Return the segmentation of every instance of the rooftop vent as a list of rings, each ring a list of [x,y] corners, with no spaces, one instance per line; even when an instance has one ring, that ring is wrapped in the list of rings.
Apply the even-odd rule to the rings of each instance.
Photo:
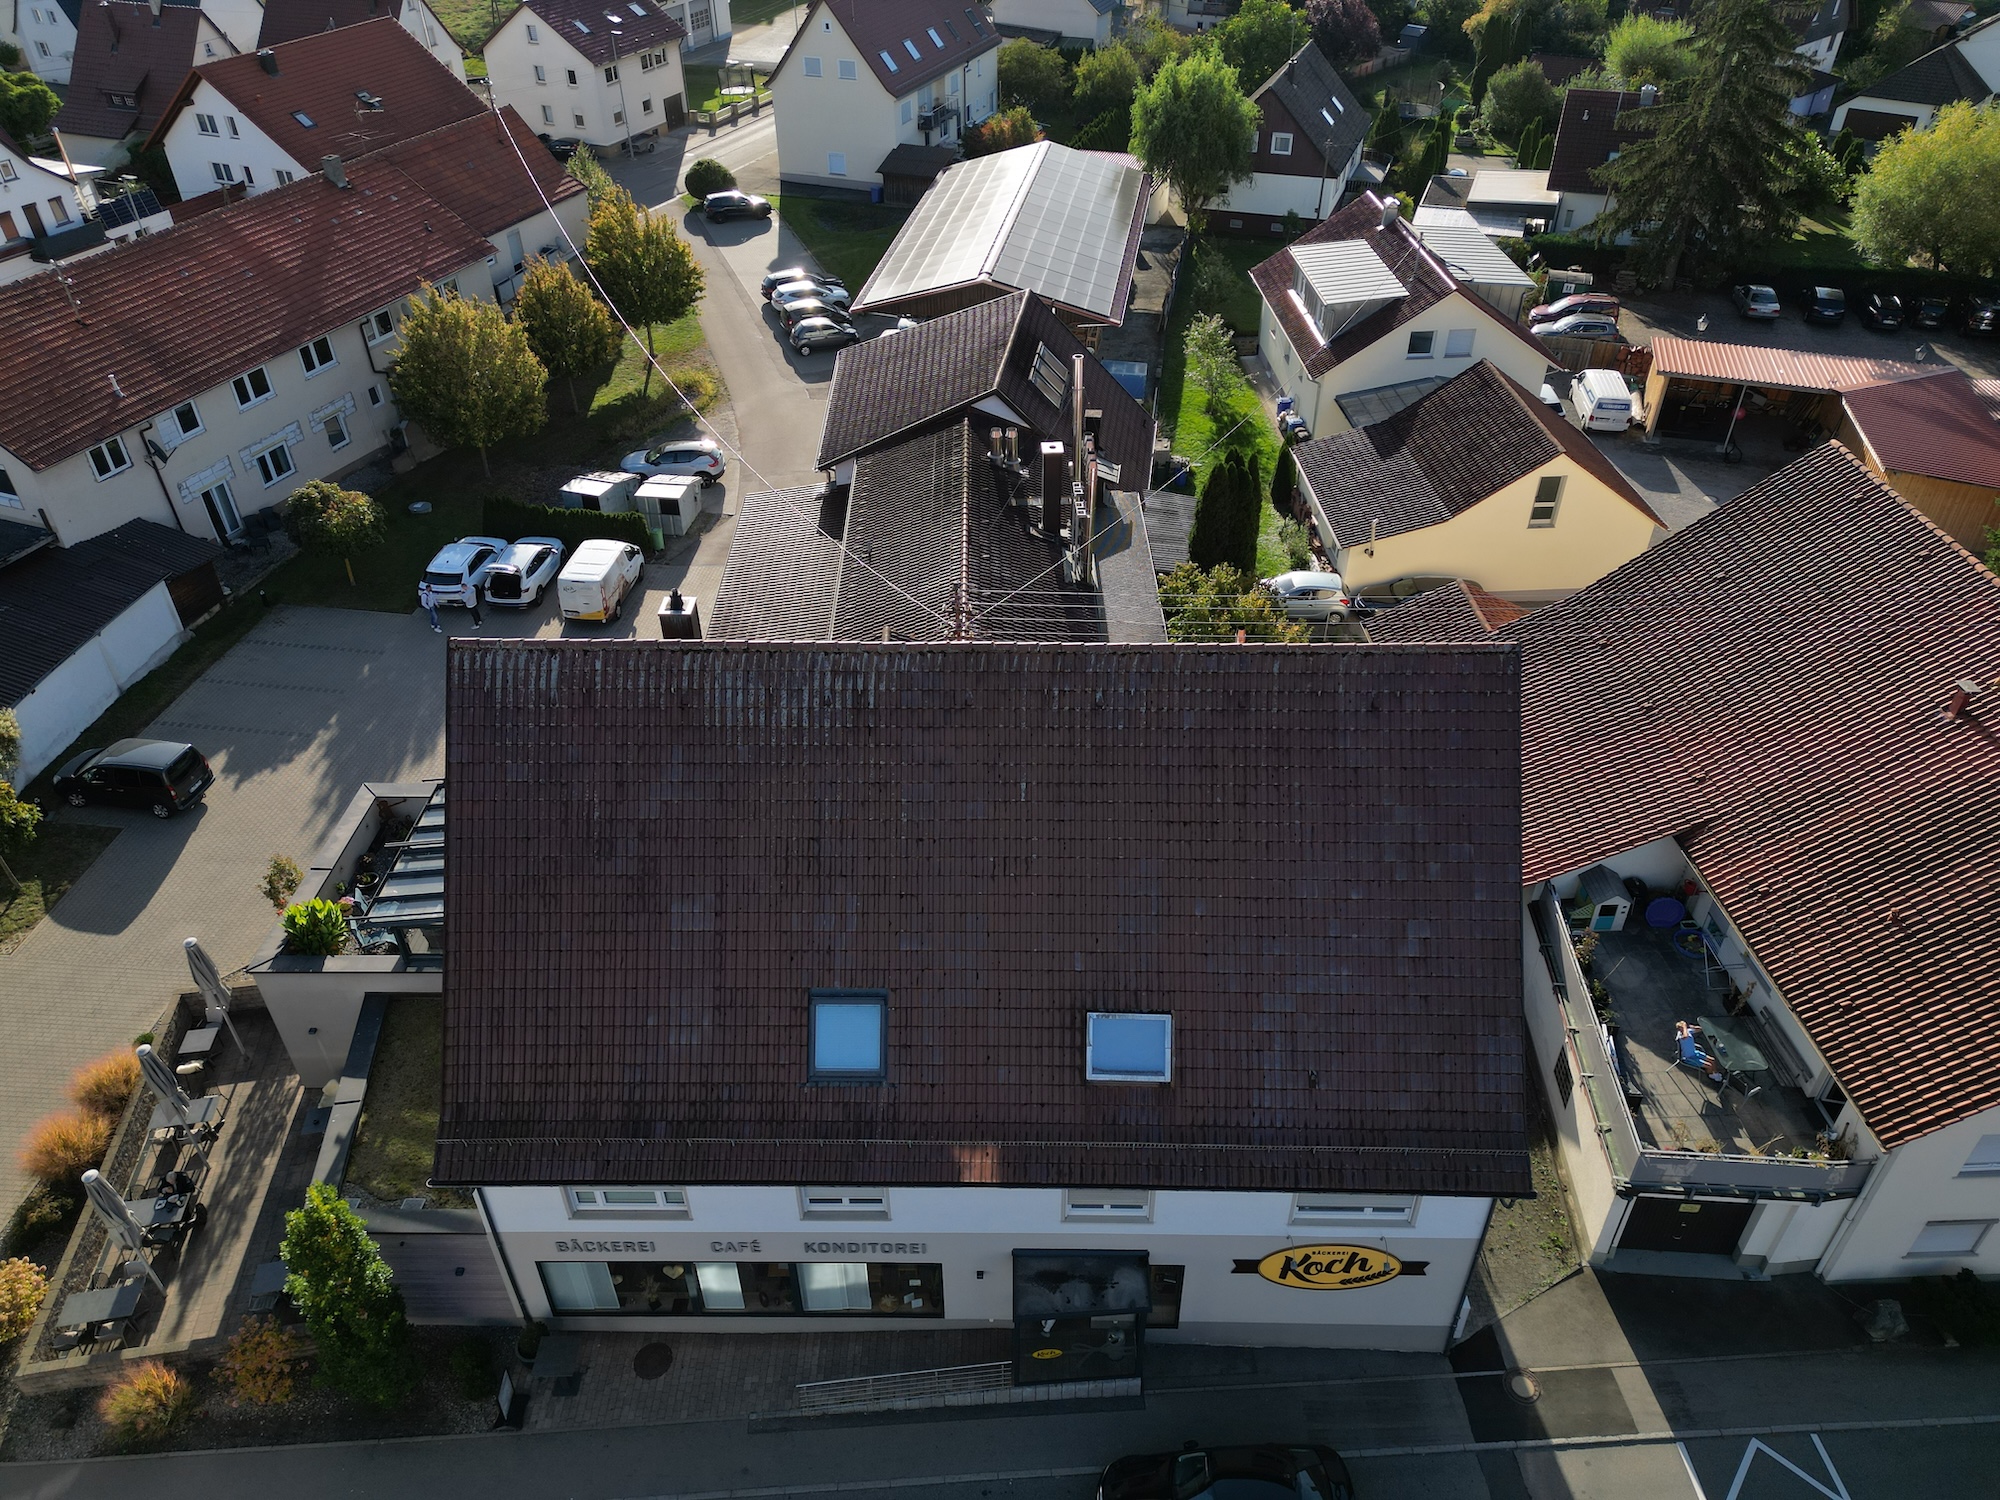
[[[1392,228],[1399,221],[1401,214],[1401,205],[1397,198],[1390,196],[1383,203],[1380,216],[1380,227],[1385,230]]]
[[[1640,106],[1644,108],[1653,106],[1657,100],[1658,92],[1657,86],[1649,83],[1641,87],[1639,91]]]
[[[1093,1081],[1144,1083],[1168,1083],[1171,1079],[1171,1015],[1091,1012],[1087,1024],[1087,1078]]]
[[[383,110],[384,104],[380,97],[365,90],[357,90],[354,95],[362,110],[371,112]]]
[[[270,49],[260,49],[256,55],[260,66],[270,76],[278,76],[279,68],[274,52]]]

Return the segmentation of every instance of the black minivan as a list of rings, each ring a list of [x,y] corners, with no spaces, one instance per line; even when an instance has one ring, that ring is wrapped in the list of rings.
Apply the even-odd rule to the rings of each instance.
[[[144,808],[162,820],[197,803],[215,778],[207,759],[191,744],[126,738],[100,750],[87,750],[66,763],[53,779],[54,790],[72,806],[80,807],[93,802]]]

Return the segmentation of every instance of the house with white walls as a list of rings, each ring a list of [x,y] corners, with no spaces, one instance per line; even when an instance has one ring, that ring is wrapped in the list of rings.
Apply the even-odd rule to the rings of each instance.
[[[689,38],[687,6],[669,6],[662,0],[528,0],[489,38],[483,51],[494,101],[514,108],[541,135],[574,138],[596,148],[616,149],[628,138],[677,129],[685,122],[687,105],[680,49]],[[705,0],[694,0],[692,7],[713,24]]]
[[[995,0],[988,8],[1005,36],[1023,35],[1039,40],[1054,38],[1059,45],[1099,47],[1107,44],[1122,27],[1129,7],[1120,0]]]
[[[242,51],[205,11],[197,6],[142,0],[102,0],[83,9],[65,102],[51,124],[61,134],[71,161],[106,167],[119,166],[150,133],[191,68]]]
[[[1865,140],[1881,141],[1905,129],[1924,130],[1930,127],[1939,111],[1956,101],[1984,105],[2000,90],[2000,20],[2000,16],[1990,16],[1848,98],[1833,112],[1832,129],[1846,129]]]
[[[1310,224],[1323,219],[1338,207],[1349,180],[1361,164],[1362,147],[1373,119],[1315,43],[1310,42],[1250,95],[1262,118],[1252,146],[1252,174],[1247,181],[1233,183],[1208,209],[1210,226],[1245,233],[1284,233],[1288,215]]]
[[[395,20],[405,31],[460,80],[465,80],[464,53],[426,0],[265,0],[256,47],[269,48],[326,32],[385,18]]]
[[[862,190],[883,183],[882,164],[898,146],[957,147],[966,128],[994,114],[998,104],[998,52],[1003,39],[982,3],[966,5],[944,0],[813,0],[801,27],[771,76],[781,179]]]
[[[15,29],[23,55],[23,65],[44,82],[60,85],[69,84],[82,8],[81,0],[33,0],[16,6]]]

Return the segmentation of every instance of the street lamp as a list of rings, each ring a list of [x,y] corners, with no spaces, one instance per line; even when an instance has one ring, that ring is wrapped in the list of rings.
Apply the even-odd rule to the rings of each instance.
[[[617,83],[620,102],[620,113],[625,131],[624,152],[628,159],[632,158],[632,123],[623,85],[622,71],[619,60],[619,44],[622,34],[615,26],[611,31],[614,79]]]

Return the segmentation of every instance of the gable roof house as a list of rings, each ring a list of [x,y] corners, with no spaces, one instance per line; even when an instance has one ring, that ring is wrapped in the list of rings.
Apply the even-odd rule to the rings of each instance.
[[[139,517],[220,541],[240,534],[246,516],[281,501],[304,480],[339,476],[390,450],[402,424],[382,373],[393,356],[401,304],[424,282],[455,284],[463,296],[491,297],[490,242],[397,167],[376,157],[201,215],[158,234],[76,261],[61,279],[43,275],[0,287],[0,343],[19,356],[0,363],[0,504],[43,517],[64,544],[74,544]]]
[[[1590,439],[1483,359],[1395,414],[1368,426],[1303,443],[1293,450],[1300,489],[1334,569],[1351,588],[1364,590],[1410,574],[1463,576],[1506,599],[1540,603],[1572,594],[1646,549],[1664,528],[1658,517]]]
[[[50,243],[83,224],[88,207],[82,184],[62,170],[62,163],[31,157],[4,130],[0,130],[0,283],[43,270],[54,248]]]
[[[1139,496],[1149,469],[1155,423],[1040,299],[1019,292],[841,351],[832,383],[818,462],[828,485],[747,496],[708,634],[721,639],[944,640],[1165,641],[1166,634]],[[1086,462],[1074,468],[1078,419],[1087,440]]]
[[[396,21],[404,30],[461,81],[466,78],[463,52],[426,0],[265,0],[256,46],[259,50],[345,27],[359,25],[385,16]]]
[[[548,641],[454,643],[448,661],[446,883],[453,916],[435,1178],[475,1192],[522,1310],[559,1328],[733,1326],[747,1333],[1013,1325],[1027,1381],[1135,1375],[1156,1340],[1442,1349],[1494,1195],[1529,1190],[1519,1009],[1517,688],[1511,648],[744,644]],[[1288,1250],[1328,1241],[1371,1247],[1309,1272]],[[1239,794],[1213,795],[1219,745]],[[1305,1274],[1346,1290],[1301,1298]],[[550,790],[523,805],[520,776]],[[590,944],[558,941],[587,921]]]
[[[685,121],[686,103],[681,51],[688,34],[687,5],[670,6],[662,0],[526,0],[489,39],[482,50],[493,100],[513,107],[542,134],[576,139],[599,149],[620,146],[626,139],[678,128]]]
[[[884,164],[899,147],[958,146],[965,129],[995,113],[998,96],[997,52],[1002,40],[992,16],[979,0],[969,5],[949,0],[813,0],[803,23],[770,76],[782,180],[857,188],[884,181]]]
[[[2000,525],[2000,380],[1975,380],[1954,368],[1927,376],[1866,386],[1841,393],[1844,416],[1836,435],[1906,501],[1970,551],[1984,553],[1988,528]]]
[[[1124,18],[1130,7],[1122,0],[997,0],[989,7],[1004,37],[1025,36],[1048,45],[1059,45],[1099,47],[1108,43],[1116,32],[1123,29]]]
[[[1362,147],[1373,119],[1314,41],[1310,42],[1250,95],[1262,118],[1253,143],[1251,178],[1234,184],[1209,207],[1210,222],[1217,227],[1249,233],[1284,233],[1287,213],[1309,223],[1323,219],[1338,206],[1349,180],[1360,167]]]
[[[1538,390],[1550,360],[1542,345],[1448,267],[1444,254],[1426,245],[1419,231],[1402,218],[1396,200],[1367,192],[1250,272],[1263,304],[1258,347],[1275,379],[1315,434],[1336,434],[1395,410],[1417,394],[1485,360],[1519,385]]]
[[[1832,129],[1846,128],[1865,140],[1881,141],[1905,129],[1926,130],[1945,106],[1959,102],[1985,104],[2000,90],[2000,22],[2000,16],[1989,16],[1841,103],[1834,111]]]
[[[105,167],[118,166],[154,127],[174,97],[188,71],[204,61],[231,56],[240,50],[198,6],[134,0],[104,0],[84,7],[66,100],[53,121],[72,160]]]
[[[20,40],[24,64],[37,77],[48,83],[66,86],[70,80],[82,7],[81,0],[33,0],[15,6],[14,29]]]
[[[1565,234],[1582,230],[1606,210],[1611,195],[1594,174],[1642,133],[1634,128],[1630,113],[1650,105],[1657,96],[1644,92],[1572,88],[1565,94],[1547,176],[1547,189],[1559,195],[1554,228]]]

